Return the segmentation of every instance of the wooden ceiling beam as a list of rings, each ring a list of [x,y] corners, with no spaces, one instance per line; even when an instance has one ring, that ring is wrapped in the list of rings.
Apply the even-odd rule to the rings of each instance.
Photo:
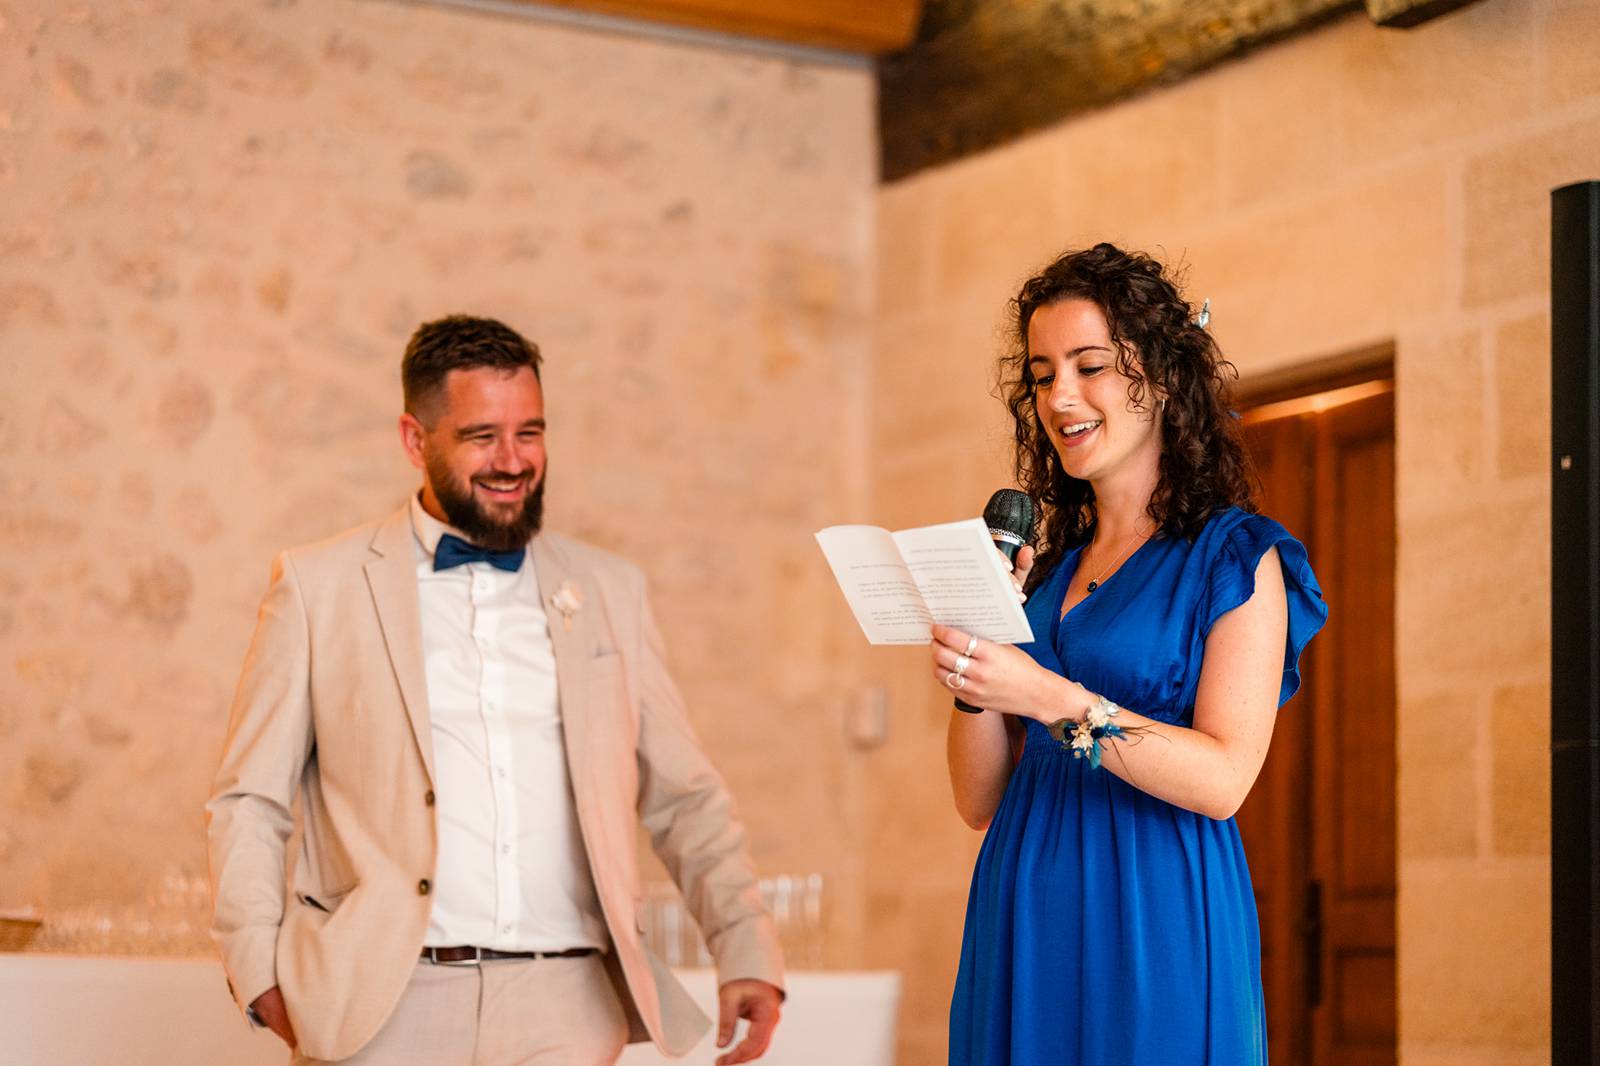
[[[878,64],[882,174],[888,181],[992,147],[1072,115],[1106,105],[1152,87],[1172,83],[1233,56],[1308,29],[1360,7],[1360,0],[1071,0],[926,0],[916,41],[909,49],[883,57]]]
[[[1394,28],[1412,28],[1473,3],[1478,0],[1365,0],[1365,5],[1370,17],[1378,25]]]
[[[803,45],[874,55],[905,48],[915,36],[922,0],[687,0],[537,0],[547,5],[619,17],[672,24],[740,36],[749,36]],[[536,0],[515,0],[535,7]]]

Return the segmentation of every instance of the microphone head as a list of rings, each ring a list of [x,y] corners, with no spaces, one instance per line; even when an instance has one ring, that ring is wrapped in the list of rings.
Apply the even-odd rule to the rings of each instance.
[[[1032,540],[1034,533],[1035,511],[1033,500],[1027,494],[1013,488],[1003,488],[993,493],[984,510],[983,518],[998,546],[1013,563],[1020,547]]]

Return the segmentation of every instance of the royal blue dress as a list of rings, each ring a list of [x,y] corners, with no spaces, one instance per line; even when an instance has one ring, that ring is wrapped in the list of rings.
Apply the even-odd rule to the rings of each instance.
[[[1238,827],[1165,803],[1062,749],[1039,722],[1028,720],[1025,745],[981,848],[973,877],[950,1023],[950,1066],[1250,1066],[1267,1062],[1258,919]],[[1161,537],[1148,542],[1062,620],[1059,613],[1079,556],[1070,552],[1030,596],[1027,611],[1036,641],[1021,646],[1041,664],[1142,715],[1191,726],[1206,637],[1217,619],[1251,597],[1256,567],[1268,548],[1277,547],[1285,577],[1289,619],[1279,706],[1299,688],[1298,656],[1328,616],[1303,546],[1273,520],[1231,508],[1212,517],[1195,540]]]

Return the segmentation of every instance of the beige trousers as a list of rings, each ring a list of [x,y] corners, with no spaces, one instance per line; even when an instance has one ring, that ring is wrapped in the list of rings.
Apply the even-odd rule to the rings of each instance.
[[[396,1009],[373,1039],[353,1056],[337,1062],[355,1066],[613,1066],[626,1044],[629,1027],[600,955],[590,957],[494,961],[468,967],[419,962]],[[318,1066],[323,1062],[295,1053],[292,1066]]]

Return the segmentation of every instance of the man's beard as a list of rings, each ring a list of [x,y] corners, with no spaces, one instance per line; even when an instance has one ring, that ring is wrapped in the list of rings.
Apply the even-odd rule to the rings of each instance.
[[[430,455],[426,461],[428,480],[449,524],[464,533],[470,542],[481,548],[499,552],[523,549],[541,527],[545,477],[541,475],[538,484],[524,497],[521,507],[509,521],[496,520],[473,495],[470,482],[460,484],[438,458]],[[491,471],[487,477],[497,476]]]

